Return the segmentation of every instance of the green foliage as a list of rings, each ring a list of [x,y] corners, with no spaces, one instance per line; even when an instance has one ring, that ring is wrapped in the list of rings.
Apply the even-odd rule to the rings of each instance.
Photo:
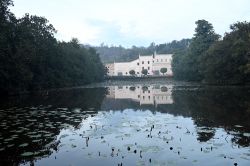
[[[0,31],[0,93],[16,93],[21,91],[25,91],[50,88],[54,88],[79,85],[96,81],[99,81],[103,79],[104,72],[104,68],[100,60],[99,56],[93,48],[86,49],[80,45],[77,39],[73,39],[69,42],[58,42],[54,37],[56,31],[53,25],[49,24],[48,20],[42,17],[26,15],[18,20],[8,9],[8,5],[12,5],[12,1],[8,0],[0,0],[0,15],[1,13]]]
[[[135,76],[135,70],[131,70],[130,69],[129,74],[133,76],[134,74]]]
[[[152,55],[155,51],[160,54],[169,54],[173,53],[178,50],[186,49],[190,43],[190,39],[182,39],[181,41],[177,41],[175,40],[169,43],[162,44],[156,45],[152,43],[147,47],[140,47],[132,46],[131,48],[127,48],[127,49],[121,46],[115,47],[117,46],[110,46],[110,47],[103,44],[102,44],[98,47],[94,47],[100,55],[100,57],[103,63],[111,63],[115,61],[116,62],[124,62],[131,61],[137,59],[139,54],[144,55]]]
[[[179,41],[173,40],[173,41],[169,43],[161,44],[155,46],[157,53],[162,54],[172,54],[180,50],[187,49],[191,41],[191,39],[183,39]]]
[[[206,55],[203,60],[204,70],[204,81],[211,83],[234,84],[240,84],[250,82],[250,26],[250,22],[239,22],[230,26],[231,32],[225,34],[224,38],[220,41],[211,46],[206,53]]]
[[[167,68],[161,68],[160,71],[163,75],[164,74],[167,72]]]
[[[203,77],[202,74],[202,66],[200,65],[201,61],[202,58],[207,50],[213,43],[219,39],[219,35],[215,34],[213,27],[210,23],[205,20],[200,20],[196,21],[197,26],[195,30],[196,33],[195,33],[193,38],[188,49],[184,51],[183,50],[176,53],[176,54],[173,58],[173,70],[175,78],[180,79],[192,81],[201,81]]]
[[[146,69],[144,69],[140,72],[145,76],[148,74],[148,70]]]
[[[200,20],[196,22],[197,25],[196,32],[188,49],[180,50],[174,54],[172,68],[173,68],[174,76],[177,79],[192,81],[203,81],[208,83],[219,84],[245,84],[250,83],[250,22],[238,22],[230,26],[231,32],[225,34],[222,40],[218,40],[219,36],[215,34],[211,24],[204,20]]]
[[[132,86],[129,88],[131,91],[135,91],[136,87]]]

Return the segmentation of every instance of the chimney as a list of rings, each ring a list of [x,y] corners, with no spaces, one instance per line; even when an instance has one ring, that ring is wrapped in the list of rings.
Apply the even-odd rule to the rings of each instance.
[[[155,58],[156,52],[157,51],[154,51],[153,58]]]

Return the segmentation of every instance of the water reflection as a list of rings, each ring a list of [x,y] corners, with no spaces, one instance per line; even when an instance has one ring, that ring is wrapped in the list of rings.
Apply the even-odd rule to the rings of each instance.
[[[0,128],[1,126],[0,135],[0,165],[17,165],[29,161],[32,163],[42,157],[50,156],[53,151],[57,151],[60,140],[57,141],[56,138],[62,129],[72,127],[76,129],[80,127],[80,123],[89,116],[94,116],[100,108],[103,99],[106,93],[106,89],[102,88],[97,88],[93,89],[79,89],[63,91],[56,91],[52,92],[48,95],[41,94],[33,96],[25,96],[21,98],[14,98],[7,100],[2,98],[3,103],[1,103],[0,114]]]
[[[138,85],[136,86],[114,86],[108,87],[108,92],[107,96],[108,98],[119,99],[129,99],[139,103],[141,105],[153,105],[157,107],[157,105],[162,104],[171,104],[173,103],[172,94],[172,90],[173,86],[171,85],[160,85],[150,86],[142,85]]]
[[[248,97],[250,93],[249,88],[226,87],[185,87],[169,85],[136,85],[134,86],[113,86],[98,88],[77,89],[51,92],[48,94],[34,95],[16,99],[3,99],[0,108],[0,165],[80,165],[84,163],[88,165],[172,165],[232,165],[236,162],[240,165],[248,165],[250,161],[250,101]],[[208,163],[207,159],[213,159],[213,163]]]

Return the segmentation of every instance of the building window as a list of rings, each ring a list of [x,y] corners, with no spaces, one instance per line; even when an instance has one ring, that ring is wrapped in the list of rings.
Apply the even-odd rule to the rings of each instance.
[[[161,59],[161,62],[163,62],[163,59]]]
[[[152,61],[153,63],[155,62],[153,61]]]
[[[144,70],[144,67],[142,67],[142,70]]]
[[[164,60],[167,62],[167,59]]]
[[[150,61],[148,61],[148,64],[150,64]]]
[[[138,98],[140,98],[140,95],[138,95]]]
[[[150,96],[148,96],[148,99],[150,99]]]
[[[126,76],[128,74],[126,71]]]
[[[139,63],[136,64],[139,66]]]
[[[157,61],[158,63],[158,58]]]
[[[139,74],[139,72],[136,73]]]
[[[143,96],[143,99],[145,99],[145,96]]]
[[[144,64],[144,61],[142,61],[142,64]]]
[[[148,70],[150,70],[150,67],[148,67]]]

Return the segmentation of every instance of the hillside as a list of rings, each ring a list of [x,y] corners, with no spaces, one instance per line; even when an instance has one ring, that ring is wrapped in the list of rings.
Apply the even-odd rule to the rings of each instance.
[[[180,50],[185,50],[189,46],[191,39],[183,39],[179,41],[175,40],[169,43],[167,43],[156,45],[152,43],[147,47],[139,47],[133,46],[130,48],[125,48],[121,46],[109,46],[102,44],[100,46],[96,46],[94,47],[97,51],[97,53],[99,53],[101,61],[104,63],[119,62],[124,62],[133,60],[137,58],[139,54],[144,55],[148,55],[153,54],[154,50],[155,51],[159,54],[166,54],[173,53]]]

